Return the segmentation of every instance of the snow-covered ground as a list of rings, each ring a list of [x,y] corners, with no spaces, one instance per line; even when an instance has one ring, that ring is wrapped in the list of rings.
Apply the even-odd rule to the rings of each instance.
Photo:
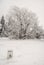
[[[0,65],[44,65],[44,41],[42,40],[43,41],[39,40],[25,40],[27,41],[23,40],[25,41],[21,40],[22,41],[18,40],[20,41],[15,40],[17,41],[11,40],[12,41],[8,40],[0,40]],[[12,50],[13,52],[13,57],[11,59],[7,59],[7,54],[8,50]]]

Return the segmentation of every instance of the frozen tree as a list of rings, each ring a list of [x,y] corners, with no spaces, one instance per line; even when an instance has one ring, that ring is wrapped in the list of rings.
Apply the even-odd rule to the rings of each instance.
[[[17,7],[13,7],[10,11],[8,15],[7,16],[8,25],[7,23],[7,29],[6,29],[8,33],[8,35],[10,38],[19,39],[24,39],[35,38],[36,37],[37,38],[36,34],[37,35],[39,36],[37,32],[38,26],[37,21],[38,23],[38,19],[35,13],[27,11],[26,9],[21,9]]]
[[[8,37],[7,32],[8,27],[5,21],[5,20],[4,16],[1,17],[0,26],[0,36],[3,37]]]
[[[37,30],[36,38],[41,39],[43,39],[44,33],[44,31],[40,25]]]
[[[2,34],[4,30],[4,26],[5,22],[4,16],[2,16],[0,23],[0,36]]]

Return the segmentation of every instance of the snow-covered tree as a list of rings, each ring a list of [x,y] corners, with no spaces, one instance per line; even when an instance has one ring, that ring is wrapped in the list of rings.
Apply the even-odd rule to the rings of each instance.
[[[12,8],[7,16],[8,25],[7,23],[8,28],[7,29],[8,35],[10,38],[19,39],[24,39],[35,38],[38,33],[36,33],[38,28],[38,23],[37,25],[38,19],[35,13],[28,11],[25,9],[21,9],[15,6],[15,7]]]
[[[2,34],[4,30],[4,26],[5,22],[4,16],[1,17],[0,26],[0,36]]]

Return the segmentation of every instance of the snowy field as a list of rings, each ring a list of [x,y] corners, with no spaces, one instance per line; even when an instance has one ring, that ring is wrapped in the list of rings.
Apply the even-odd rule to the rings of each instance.
[[[0,40],[0,65],[44,65],[44,41],[42,40],[31,40],[21,41],[23,40],[19,41],[16,41],[12,40],[12,41],[4,39],[2,40]],[[8,50],[12,50],[13,52],[13,57],[11,59],[7,59],[7,54]]]

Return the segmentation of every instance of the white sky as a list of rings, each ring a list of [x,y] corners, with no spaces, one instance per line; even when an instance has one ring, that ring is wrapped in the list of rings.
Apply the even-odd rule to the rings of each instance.
[[[8,11],[10,7],[11,6],[15,5],[19,7],[29,8],[27,9],[31,10],[36,13],[39,19],[40,23],[40,25],[42,25],[44,29],[44,0],[0,0],[0,18],[2,15],[6,15],[6,14]]]

